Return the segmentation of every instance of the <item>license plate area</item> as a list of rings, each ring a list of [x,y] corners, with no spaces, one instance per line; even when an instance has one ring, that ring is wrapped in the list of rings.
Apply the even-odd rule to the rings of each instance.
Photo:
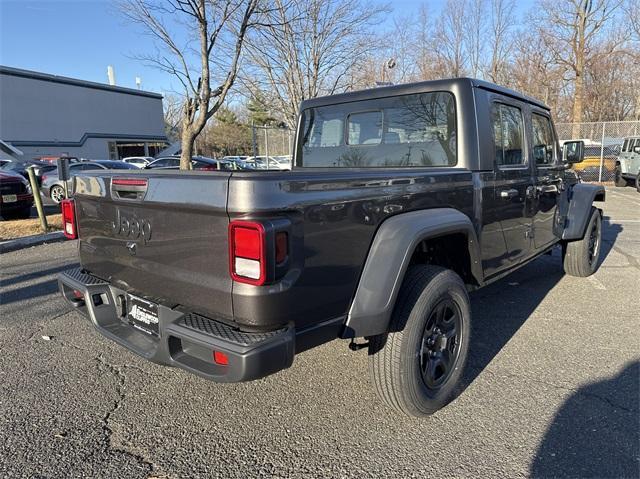
[[[13,194],[11,195],[2,195],[2,199],[4,203],[12,203],[17,202],[17,195]]]
[[[132,327],[149,335],[159,337],[159,329],[158,306],[157,304],[133,295],[127,294],[127,321]]]

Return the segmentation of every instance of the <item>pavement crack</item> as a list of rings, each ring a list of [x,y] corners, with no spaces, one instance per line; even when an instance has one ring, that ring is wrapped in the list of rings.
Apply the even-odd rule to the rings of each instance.
[[[111,424],[111,418],[122,406],[126,398],[126,376],[124,369],[128,368],[135,369],[144,372],[141,368],[129,365],[116,365],[109,362],[101,355],[97,355],[94,359],[97,363],[98,370],[109,374],[116,379],[116,392],[117,396],[113,403],[111,408],[106,412],[101,421],[105,440],[105,451],[111,451],[126,455],[132,458],[140,464],[143,468],[147,469],[148,476],[158,477],[158,468],[155,464],[139,454],[113,444],[112,439],[114,433]]]
[[[578,388],[552,383],[535,378],[529,376],[511,372],[507,372],[500,374],[490,370],[486,369],[479,372],[491,374],[495,377],[523,379],[534,383],[539,384],[556,389],[567,391],[576,395],[599,400],[607,403],[610,407],[634,414],[638,413],[638,409],[629,408],[619,404],[607,397],[592,393],[588,393],[582,390],[582,388]],[[482,369],[476,366],[471,366],[475,369]]]
[[[612,249],[623,256],[628,262],[630,266],[636,269],[640,270],[640,264],[636,258],[623,250],[620,247],[616,246],[614,241],[606,239],[603,241],[610,244]]]

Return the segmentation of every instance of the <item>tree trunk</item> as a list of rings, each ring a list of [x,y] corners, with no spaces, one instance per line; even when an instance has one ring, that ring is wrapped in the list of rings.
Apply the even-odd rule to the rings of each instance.
[[[196,135],[192,132],[192,127],[187,125],[183,124],[183,129],[181,137],[181,149],[180,170],[192,170],[192,165],[191,160],[195,138]]]
[[[573,128],[573,137],[576,138],[580,135],[580,123],[582,122],[583,112],[584,83],[584,78],[582,72],[576,74],[574,85],[574,97],[572,119],[574,123]]]

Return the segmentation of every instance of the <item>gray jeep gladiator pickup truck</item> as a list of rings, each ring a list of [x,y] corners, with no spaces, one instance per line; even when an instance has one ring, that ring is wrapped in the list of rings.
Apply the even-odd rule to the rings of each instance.
[[[416,417],[431,414],[452,400],[458,390],[469,346],[471,314],[468,292],[495,281],[560,244],[566,273],[586,277],[597,268],[601,239],[601,212],[592,202],[605,200],[602,186],[581,184],[568,168],[583,158],[584,144],[569,141],[560,150],[548,107],[540,102],[492,84],[471,79],[451,79],[380,88],[308,100],[302,103],[292,171],[93,171],[76,175],[74,199],[63,202],[64,229],[70,238],[77,238],[81,267],[59,275],[62,296],[88,317],[101,334],[143,357],[160,364],[180,367],[214,381],[248,381],[291,367],[295,354],[337,338],[352,338],[351,348],[368,347],[371,379],[380,397],[391,407]]]

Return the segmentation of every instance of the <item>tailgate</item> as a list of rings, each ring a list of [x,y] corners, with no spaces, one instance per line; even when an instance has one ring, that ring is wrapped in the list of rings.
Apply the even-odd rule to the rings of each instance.
[[[179,172],[173,171],[152,172],[145,171],[124,173],[117,171],[81,175],[75,178],[76,210],[80,240],[79,245],[80,262],[87,271],[127,291],[172,307],[180,305],[191,311],[200,312],[211,317],[232,319],[231,290],[231,279],[229,274],[227,230],[229,221],[226,211],[229,172]]]

